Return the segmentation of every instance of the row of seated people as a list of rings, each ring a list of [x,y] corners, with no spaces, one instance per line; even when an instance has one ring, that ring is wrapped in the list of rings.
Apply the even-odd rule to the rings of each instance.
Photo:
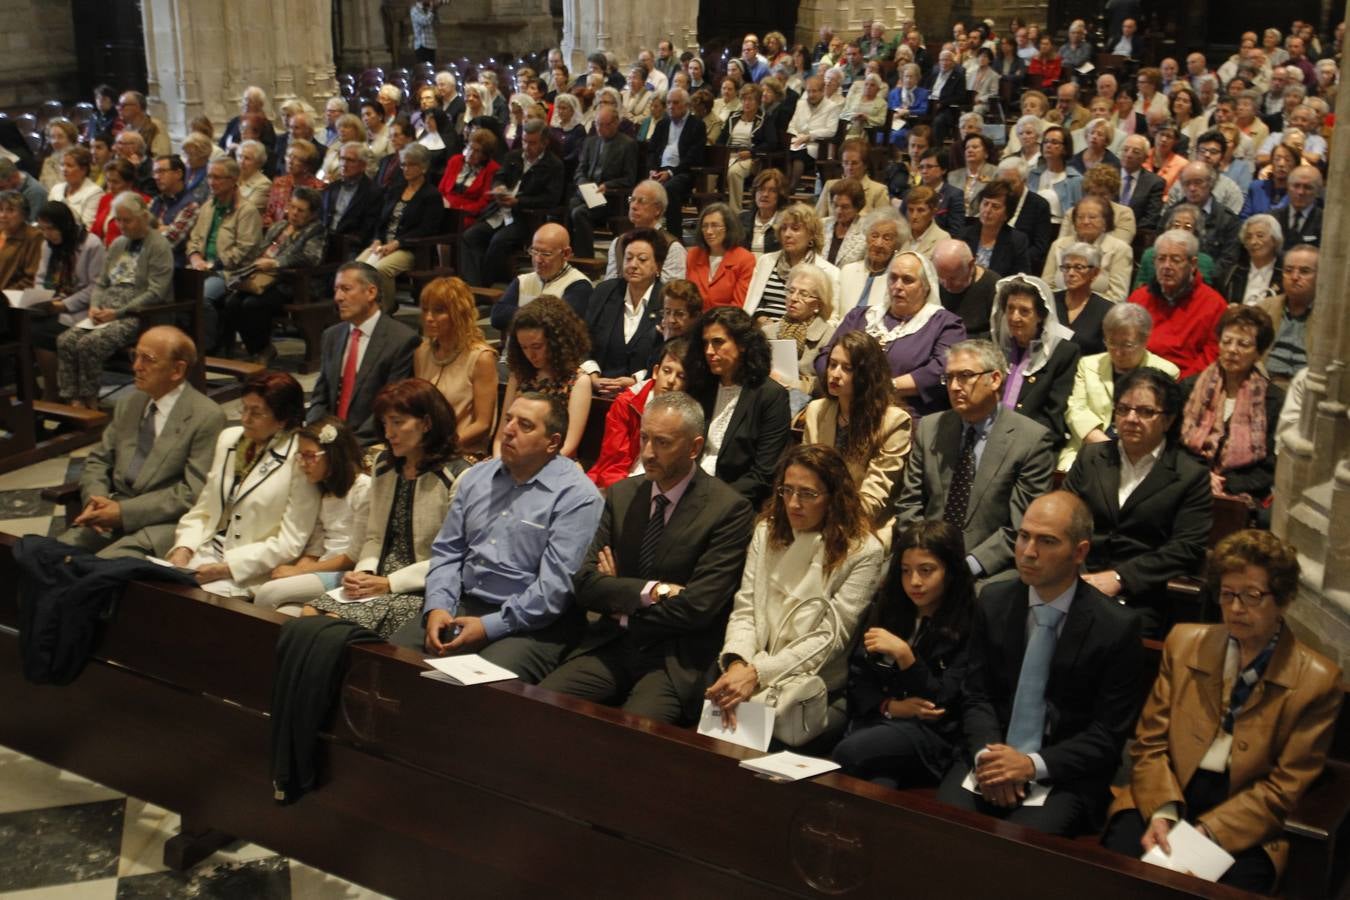
[[[766,490],[752,497],[722,469],[733,418],[755,419],[766,395],[785,408],[785,392],[768,377],[768,343],[743,311],[719,308],[697,323],[682,361],[668,355],[639,420],[640,474],[611,483],[603,494],[562,451],[568,407],[558,395],[523,391],[503,413],[498,456],[475,464],[458,447],[456,414],[437,386],[418,378],[386,384],[373,402],[387,448],[369,473],[352,424],[316,405],[306,415],[302,390],[289,375],[266,371],[247,385],[239,426],[225,428],[221,411],[184,382],[193,344],[170,326],[142,334],[135,357],[138,390],[125,399],[81,479],[87,505],[63,540],[107,553],[162,553],[217,593],[348,618],[431,654],[479,652],[532,682],[672,723],[692,723],[706,697],[730,720],[747,699],[780,707],[774,734],[790,747],[845,734],[834,752],[849,773],[891,785],[939,784],[941,800],[1051,832],[1073,834],[1100,826],[1124,743],[1137,718],[1145,675],[1140,635],[1152,612],[1136,596],[1185,534],[1124,550],[1104,518],[1116,508],[1164,523],[1179,503],[1208,498],[1205,471],[1175,446],[1181,392],[1166,374],[1144,366],[1125,378],[1115,416],[1121,434],[1093,467],[1086,449],[1060,491],[1052,491],[1046,430],[994,401],[1005,364],[994,344],[971,340],[952,347],[944,373],[954,410],[924,418],[906,461],[904,412],[880,401],[887,374],[875,339],[850,334],[855,366],[839,353],[830,378],[837,395],[807,420],[833,418],[835,441],[782,448]],[[1341,695],[1335,666],[1300,644],[1281,615],[1297,589],[1296,555],[1266,532],[1242,532],[1219,546],[1210,570],[1225,624],[1175,626],[1168,637],[1162,669],[1138,725],[1130,790],[1113,802],[1105,843],[1129,855],[1165,840],[1171,821],[1191,820],[1240,858],[1228,882],[1270,891],[1286,858],[1281,822],[1322,767]],[[868,421],[900,437],[905,480],[890,530],[890,502],[867,483],[875,447],[857,438]],[[995,541],[978,538],[990,506],[1008,515]],[[917,469],[942,497],[913,497]],[[1123,549],[1122,564],[1100,571],[1109,554]],[[941,452],[948,431],[961,451]],[[1263,679],[1289,690],[1252,690]]]

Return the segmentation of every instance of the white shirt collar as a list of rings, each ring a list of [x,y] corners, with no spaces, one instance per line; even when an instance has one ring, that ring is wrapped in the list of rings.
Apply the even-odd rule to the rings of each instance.
[[[365,338],[369,338],[373,335],[373,331],[381,315],[381,310],[377,307],[373,314],[358,325],[354,324],[351,326],[353,330],[360,330]]]
[[[158,399],[151,398],[150,402],[154,403],[159,416],[164,417],[159,421],[166,421],[173,408],[183,394],[187,386],[186,381],[174,388]]]

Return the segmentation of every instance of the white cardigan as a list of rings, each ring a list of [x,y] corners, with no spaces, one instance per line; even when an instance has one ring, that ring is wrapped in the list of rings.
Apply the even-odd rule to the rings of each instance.
[[[221,523],[228,484],[232,481],[236,447],[244,432],[240,425],[224,429],[219,436],[207,481],[193,508],[180,520],[172,546],[198,551],[224,527],[224,558],[234,583],[247,587],[265,581],[276,566],[295,562],[303,553],[316,521],[320,505],[320,493],[299,468],[295,436],[282,432],[277,435],[238,489],[231,522]]]

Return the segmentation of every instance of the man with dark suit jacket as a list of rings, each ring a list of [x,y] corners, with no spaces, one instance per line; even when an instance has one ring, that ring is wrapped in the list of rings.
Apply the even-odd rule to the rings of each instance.
[[[610,106],[601,106],[595,117],[595,133],[587,137],[583,145],[575,175],[576,190],[570,202],[570,215],[572,242],[575,253],[582,257],[594,257],[594,227],[609,218],[624,215],[627,195],[638,181],[638,146],[632,138],[619,132],[619,113]],[[589,208],[580,193],[579,185],[591,183],[604,192],[606,205]]]
[[[369,161],[369,151],[360,142],[348,142],[339,149],[339,178],[324,190],[322,201],[323,220],[330,234],[350,237],[358,248],[366,245],[373,237],[381,211],[383,194],[366,174]]]
[[[1287,177],[1288,204],[1273,213],[1280,225],[1284,235],[1283,249],[1287,251],[1298,245],[1320,246],[1323,227],[1323,212],[1320,199],[1323,183],[1322,175],[1315,166],[1301,165],[1294,168]]]
[[[1009,184],[1012,195],[1008,198],[1009,216],[1008,224],[1027,238],[1028,248],[1033,274],[1041,272],[1054,234],[1049,204],[1043,197],[1027,188],[1028,168],[1024,160],[1019,155],[1002,160],[998,166],[998,177]]]
[[[693,186],[693,168],[702,165],[707,141],[706,125],[700,117],[688,115],[689,101],[687,92],[680,88],[673,88],[667,96],[669,114],[655,126],[648,143],[648,157],[649,177],[661,183],[667,191],[666,230],[679,239],[683,232],[682,207]]]
[[[1078,577],[1078,568],[1089,553],[1092,519],[1082,501],[1059,490],[1035,500],[1026,511],[1017,532],[1016,562],[1019,579],[988,585],[981,594],[970,634],[962,713],[964,751],[939,788],[940,801],[1050,833],[1068,835],[1086,829],[1109,797],[1108,787],[1120,761],[1122,748],[1138,714],[1144,664],[1138,619]],[[1042,806],[1030,803],[1048,789]]]
[[[136,389],[121,398],[98,446],[87,457],[79,481],[84,508],[59,539],[105,557],[164,556],[171,550],[177,522],[192,506],[205,483],[225,416],[220,407],[187,383],[188,374],[196,361],[196,350],[190,338],[174,326],[156,326],[143,333],[136,344],[132,367]]]
[[[896,509],[896,526],[926,519],[943,518],[962,530],[970,569],[981,578],[997,575],[1012,565],[1014,537],[1029,502],[1049,489],[1055,465],[1052,436],[1045,427],[999,403],[1008,366],[1002,351],[988,340],[968,340],[955,344],[949,352],[944,376],[952,409],[922,417],[912,447]]]
[[[1120,155],[1122,188],[1118,201],[1132,210],[1135,215],[1137,230],[1155,232],[1160,228],[1166,182],[1163,178],[1143,168],[1143,163],[1151,156],[1152,148],[1147,135],[1137,133],[1125,138]]]
[[[285,156],[287,148],[296,140],[308,140],[317,149],[317,159],[322,161],[328,148],[316,139],[313,123],[309,114],[304,112],[297,112],[291,116],[288,132],[278,136],[273,156],[270,161],[268,174],[273,177],[286,174],[286,163]]]
[[[469,285],[485,287],[512,279],[512,256],[524,247],[532,232],[532,223],[521,214],[528,210],[546,211],[558,207],[563,201],[564,169],[562,161],[547,149],[546,125],[542,119],[526,119],[522,126],[522,149],[510,151],[504,164],[493,179],[494,199],[462,237],[460,243],[460,274]]]
[[[421,341],[417,333],[380,310],[380,275],[371,265],[359,262],[349,262],[340,267],[335,278],[335,300],[341,321],[325,330],[321,344],[321,367],[306,417],[306,422],[314,422],[326,415],[334,415],[347,422],[362,445],[368,446],[383,439],[382,425],[374,420],[373,406],[376,395],[387,384],[411,377],[413,352]]]
[[[964,68],[957,64],[955,55],[949,49],[939,52],[938,62],[929,73],[922,86],[929,90],[930,108],[933,114],[934,143],[938,146],[955,133],[959,108],[967,99],[967,93]]]
[[[953,237],[959,237],[966,227],[966,210],[963,192],[946,181],[946,163],[943,153],[934,148],[923,153],[916,163],[922,184],[935,192],[934,207],[934,223]]]
[[[608,491],[603,514],[585,563],[574,578],[576,605],[599,615],[565,663],[540,683],[542,687],[603,703],[622,705],[625,711],[677,725],[697,720],[708,675],[721,645],[731,601],[739,585],[755,516],[749,501],[696,465],[703,446],[704,416],[700,405],[686,394],[673,392],[651,397],[642,416],[640,458],[644,473],[613,484]]]

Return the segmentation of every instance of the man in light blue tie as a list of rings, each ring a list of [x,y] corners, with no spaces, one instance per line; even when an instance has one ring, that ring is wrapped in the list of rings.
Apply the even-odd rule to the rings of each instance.
[[[1139,620],[1134,614],[1078,577],[1089,550],[1093,523],[1085,503],[1069,493],[1055,490],[1029,504],[1017,533],[1015,556],[1019,579],[990,583],[981,594],[971,632],[962,717],[965,754],[951,767],[937,795],[944,802],[1050,833],[1070,835],[1088,828],[1109,799],[1108,788],[1139,710],[1145,678]]]

